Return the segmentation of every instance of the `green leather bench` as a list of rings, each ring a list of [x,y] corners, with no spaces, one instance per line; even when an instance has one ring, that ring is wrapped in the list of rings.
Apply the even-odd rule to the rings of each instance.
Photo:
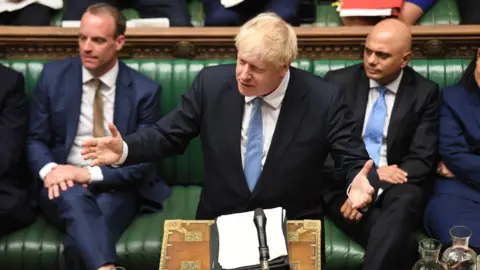
[[[126,231],[117,245],[117,250],[120,260],[120,264],[130,270],[151,270],[158,269],[159,258],[163,232],[163,224],[166,219],[194,219],[197,205],[202,185],[202,158],[199,140],[197,139],[192,142],[184,155],[168,159],[160,163],[161,173],[173,189],[172,195],[165,203],[164,212],[140,216]],[[51,270],[66,269],[62,257],[62,234],[47,223],[43,217],[39,216],[36,222],[31,226],[0,239],[0,269],[15,270],[37,270],[46,269]],[[219,63],[230,63],[234,61],[199,61],[177,60],[127,60],[128,65],[138,70],[152,78],[163,86],[163,92],[161,96],[162,112],[164,114],[173,109],[197,73],[206,65],[215,65]],[[358,269],[363,259],[364,250],[342,233],[327,219],[325,223],[325,248],[327,269]],[[451,60],[416,60],[411,62],[411,66],[424,75],[438,83],[442,87],[453,84],[470,61],[450,59]],[[23,73],[26,80],[26,91],[30,93],[36,82],[42,69],[43,62],[30,60],[15,60],[1,62]],[[341,68],[360,61],[340,60],[298,60],[292,65],[323,76],[328,70]]]
[[[458,10],[455,0],[439,0],[421,19],[418,23],[418,25],[458,25],[460,21]],[[341,26],[342,24],[335,7],[331,7],[331,2],[321,1],[317,2],[316,15],[316,21],[311,25],[318,26]],[[203,26],[204,16],[201,0],[190,0],[189,9],[192,19],[192,24],[195,26]],[[128,19],[139,18],[138,12],[132,9],[126,9],[122,11]],[[61,11],[56,13],[52,21],[52,25],[60,25],[62,13]]]

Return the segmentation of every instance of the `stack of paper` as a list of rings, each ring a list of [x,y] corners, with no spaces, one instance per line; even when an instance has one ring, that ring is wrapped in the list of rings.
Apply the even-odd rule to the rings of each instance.
[[[245,1],[243,0],[221,0],[221,4],[226,8],[234,7],[235,6],[240,4]]]
[[[140,27],[168,27],[170,26],[168,18],[147,18],[143,19],[132,19],[127,21],[127,28]],[[64,20],[66,21],[62,21],[61,27],[71,27],[75,28],[80,27],[80,22],[79,20],[73,21],[68,21]]]
[[[142,19],[132,19],[127,21],[127,27],[168,27],[170,26],[168,18],[144,18]]]
[[[341,4],[339,6],[337,10],[339,11],[341,17],[356,16],[388,16],[397,15],[403,4],[404,0],[341,0]]]
[[[218,262],[223,269],[231,269],[248,266],[259,265],[259,246],[257,230],[254,223],[254,211],[228,215],[218,217],[216,222],[219,236],[219,249]],[[283,228],[286,216],[285,210],[280,207],[277,208],[264,210],[265,215],[267,219],[266,226],[267,244],[269,248],[270,261],[280,257],[288,255],[287,247]]]

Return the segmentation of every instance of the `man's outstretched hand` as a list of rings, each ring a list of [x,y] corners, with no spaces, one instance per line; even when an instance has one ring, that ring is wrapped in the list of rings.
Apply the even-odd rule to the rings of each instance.
[[[356,209],[362,208],[366,206],[372,202],[372,196],[374,189],[370,184],[368,178],[368,174],[371,170],[373,166],[373,161],[369,159],[365,164],[361,171],[357,174],[352,182],[348,196],[353,208]]]
[[[91,166],[108,165],[115,164],[119,161],[122,155],[123,151],[123,140],[120,134],[117,129],[113,123],[108,123],[109,131],[110,129],[111,136],[104,137],[100,138],[93,138],[85,141],[82,145],[83,148],[81,152],[82,155],[85,160],[91,159],[90,167]]]

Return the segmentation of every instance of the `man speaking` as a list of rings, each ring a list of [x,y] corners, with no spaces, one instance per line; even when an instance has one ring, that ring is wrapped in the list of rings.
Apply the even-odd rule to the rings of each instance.
[[[378,177],[361,138],[355,135],[355,122],[343,99],[339,88],[310,73],[289,66],[297,54],[297,39],[293,28],[274,13],[262,13],[244,24],[235,39],[238,52],[236,65],[222,65],[204,68],[196,77],[189,91],[183,95],[179,106],[152,126],[122,138],[114,125],[109,124],[112,136],[84,141],[82,153],[84,159],[91,159],[91,166],[105,164],[124,165],[152,161],[183,153],[192,139],[200,134],[204,161],[204,183],[197,211],[197,219],[213,219],[221,215],[254,210],[256,208],[271,208],[280,206],[286,209],[288,219],[323,219],[322,198],[317,191],[323,187],[321,173],[325,158],[330,152],[338,169],[344,172],[349,198],[356,209],[362,208],[371,203]]]

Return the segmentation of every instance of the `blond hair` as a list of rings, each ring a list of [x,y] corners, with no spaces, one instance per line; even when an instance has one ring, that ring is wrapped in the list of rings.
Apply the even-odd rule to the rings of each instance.
[[[296,34],[292,26],[290,25],[277,15],[275,13],[267,12],[258,15],[247,22],[241,27],[239,32],[235,38],[235,45],[237,49],[241,48],[242,52],[250,56],[258,58],[262,61],[266,61],[272,63],[278,68],[284,67],[290,63],[296,58],[298,51]]]

